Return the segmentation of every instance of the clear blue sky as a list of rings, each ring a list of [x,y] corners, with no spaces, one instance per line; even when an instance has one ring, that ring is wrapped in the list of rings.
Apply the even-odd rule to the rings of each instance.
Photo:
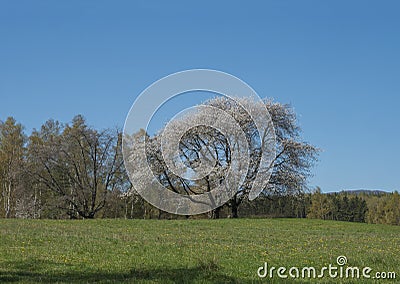
[[[228,72],[246,81],[263,97],[273,97],[276,101],[292,104],[299,116],[304,139],[322,148],[322,154],[309,185],[320,185],[325,192],[351,188],[364,188],[390,190],[400,190],[399,108],[400,99],[400,1],[394,1],[236,1],[30,1],[0,0],[0,120],[12,115],[26,127],[27,133],[51,117],[67,123],[77,113],[83,114],[91,125],[100,128],[122,126],[126,115],[136,96],[151,83],[171,73],[192,68],[209,68]]]

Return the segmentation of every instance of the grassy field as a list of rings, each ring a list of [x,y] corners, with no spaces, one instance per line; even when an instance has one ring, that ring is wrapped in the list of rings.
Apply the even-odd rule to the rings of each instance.
[[[0,282],[49,283],[125,282],[136,283],[333,283],[400,283],[400,227],[314,220],[288,219],[225,219],[223,220],[181,220],[177,221],[155,220],[93,220],[71,221],[29,220],[0,220]],[[347,256],[348,266],[369,267],[373,269],[371,275],[378,271],[396,271],[397,279],[376,281],[363,279],[353,280],[324,278],[315,280],[303,279],[279,279],[276,274],[271,278],[260,279],[257,275],[257,269],[266,262],[271,266],[299,267],[314,266],[318,269],[329,264],[337,265],[336,258],[341,255]]]

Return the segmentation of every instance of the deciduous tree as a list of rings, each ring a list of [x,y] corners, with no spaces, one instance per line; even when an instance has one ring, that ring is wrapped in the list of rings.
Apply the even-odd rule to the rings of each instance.
[[[88,126],[82,116],[76,116],[73,120],[71,125],[67,125],[62,128],[62,132],[54,131],[47,133],[48,127],[41,128],[43,133],[31,139],[30,151],[31,157],[36,164],[33,174],[39,182],[58,196],[58,205],[72,218],[80,217],[85,218],[93,218],[105,206],[109,192],[117,189],[123,191],[123,187],[127,185],[127,179],[124,170],[121,147],[121,132],[107,129],[102,131],[98,131]]]
[[[21,172],[23,168],[23,164],[25,136],[23,133],[23,128],[21,124],[17,123],[15,119],[10,117],[4,122],[0,122],[0,183],[1,198],[4,216],[8,218],[12,217],[13,211],[15,209],[16,199],[16,191],[19,186],[21,186]]]

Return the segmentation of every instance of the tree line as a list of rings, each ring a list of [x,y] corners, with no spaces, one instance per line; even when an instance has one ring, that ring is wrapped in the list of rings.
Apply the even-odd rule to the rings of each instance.
[[[247,201],[241,209],[240,215],[244,217],[292,218],[306,218],[341,221],[382,224],[400,225],[400,194],[396,191],[391,193],[387,192],[363,191],[346,191],[330,193],[322,193],[320,188],[318,187],[310,192],[296,195],[262,196],[252,202]]]
[[[148,203],[136,192],[128,177],[123,160],[122,149],[123,135],[119,129],[108,129],[98,130],[88,125],[83,116],[77,114],[69,124],[50,119],[27,136],[24,132],[24,127],[12,117],[0,122],[0,218],[50,218],[54,219],[97,218],[153,218],[166,219],[189,218],[189,216],[178,216],[161,211]],[[251,163],[244,183],[227,203],[209,213],[190,217],[194,218],[253,217],[257,216],[272,217],[318,218],[329,220],[398,224],[399,194],[380,196],[358,196],[338,194],[322,194],[320,190],[310,193],[307,187],[307,181],[319,150],[301,139],[300,130],[294,111],[290,106],[266,100],[262,106],[268,109],[273,123],[276,139],[276,155],[271,172],[271,178],[257,199],[249,201],[248,197],[255,175],[260,168],[260,159],[264,150],[263,141],[257,138],[258,133],[254,123],[246,112],[238,103],[221,98],[208,100],[205,104],[220,109],[234,117],[244,133],[250,149]],[[211,191],[213,185],[224,183],[224,176],[231,162],[231,152],[229,139],[214,129],[203,127],[195,127],[183,136],[180,143],[181,157],[185,164],[195,169],[198,164],[200,154],[206,149],[218,159],[215,169],[202,178],[194,182],[177,176],[169,170],[162,154],[159,134],[151,136],[144,131],[139,131],[131,139],[147,139],[146,155],[155,176],[168,189],[181,194],[197,194]],[[201,120],[206,119],[206,113],[196,115]],[[242,103],[257,108],[250,100]],[[194,120],[193,115],[184,119]],[[140,161],[133,160],[133,166]],[[191,121],[179,121],[183,124]]]
[[[11,117],[0,123],[0,201],[2,205],[0,209],[0,216],[7,218],[15,217],[24,218],[83,218],[120,217],[131,218],[152,216],[156,210],[140,198],[130,182],[123,162],[122,147],[123,135],[119,129],[109,129],[99,130],[89,126],[83,116],[77,115],[68,124],[53,120],[48,120],[38,129],[34,129],[29,136],[24,133],[23,126]],[[247,198],[258,171],[263,170],[261,160],[267,149],[265,139],[269,139],[270,133],[259,133],[255,123],[243,107],[258,109],[268,109],[274,128],[276,139],[274,162],[269,183],[262,189],[262,194],[279,193],[294,194],[303,192],[306,188],[308,178],[319,149],[301,140],[300,132],[295,113],[290,106],[270,101],[260,102],[244,100],[240,103],[224,98],[215,98],[204,103],[209,106],[222,111],[234,117],[249,145],[251,162],[244,182],[226,205],[230,211],[229,215],[235,218],[239,216],[239,209]],[[134,167],[139,163],[148,162],[155,176],[161,184],[170,190],[182,194],[199,194],[211,191],[215,185],[223,183],[231,162],[234,137],[225,137],[214,129],[200,126],[192,129],[182,137],[179,147],[181,158],[187,166],[195,170],[199,163],[199,156],[203,155],[204,148],[218,159],[215,168],[207,175],[195,182],[177,176],[169,170],[161,152],[160,138],[158,134],[151,136],[144,131],[140,131],[131,137],[134,144],[135,139],[147,139],[146,149],[147,161],[134,158],[128,165]],[[221,207],[211,211],[211,218],[219,218]],[[171,218],[170,214],[157,212],[158,218]],[[202,120],[207,118],[207,113],[198,113],[196,117]],[[191,121],[179,121],[183,125]],[[185,119],[192,120],[194,116],[189,116]]]

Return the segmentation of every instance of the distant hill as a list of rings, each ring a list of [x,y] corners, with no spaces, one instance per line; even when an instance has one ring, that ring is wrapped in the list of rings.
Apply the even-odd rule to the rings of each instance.
[[[391,193],[386,191],[381,190],[377,190],[359,189],[346,189],[338,192],[329,192],[332,193],[340,193],[345,192],[351,194],[361,194],[378,195]]]

